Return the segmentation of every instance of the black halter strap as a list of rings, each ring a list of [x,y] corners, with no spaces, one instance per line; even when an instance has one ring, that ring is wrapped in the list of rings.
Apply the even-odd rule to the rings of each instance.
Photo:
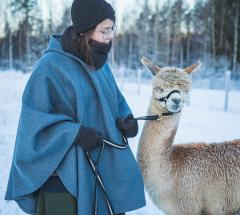
[[[165,104],[168,98],[169,100],[169,98],[172,94],[177,93],[181,95],[180,91],[178,90],[172,90],[172,91],[168,93],[168,95],[159,99],[158,100],[162,102],[165,102]]]
[[[165,112],[160,115],[153,115],[138,117],[134,119],[138,120],[142,120],[151,121],[159,120],[163,117],[166,116],[170,116],[181,112],[182,111],[173,112],[167,111],[169,112]]]
[[[175,114],[181,112],[181,111],[174,112],[170,111],[166,112],[165,112],[160,115],[143,116],[142,117],[134,118],[137,120],[159,120],[163,117],[166,116],[170,116]],[[170,96],[175,93],[181,94],[179,90],[173,90],[167,94],[168,95],[159,99],[156,99],[162,102],[165,102],[165,106],[166,104],[166,103]]]

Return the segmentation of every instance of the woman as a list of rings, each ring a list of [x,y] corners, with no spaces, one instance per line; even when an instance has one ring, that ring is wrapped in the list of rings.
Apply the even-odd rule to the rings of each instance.
[[[71,14],[73,25],[67,28],[62,36],[58,35],[51,36],[48,48],[36,64],[33,72],[25,88],[22,99],[22,105],[17,134],[13,159],[5,200],[15,200],[26,213],[50,215],[69,215],[74,214],[89,215],[97,212],[98,215],[108,215],[111,208],[114,214],[123,214],[128,211],[134,210],[144,206],[145,201],[142,177],[135,159],[129,147],[122,150],[105,144],[103,152],[104,138],[123,146],[123,137],[135,137],[138,131],[138,125],[132,114],[131,110],[117,86],[111,71],[106,61],[112,44],[112,36],[115,20],[115,14],[111,5],[104,0],[75,0],[72,5]],[[102,152],[98,165],[98,171],[105,186],[105,193],[99,183],[95,183],[96,177],[91,168],[87,155],[89,154],[95,165],[100,152]],[[105,199],[107,195],[109,202]]]

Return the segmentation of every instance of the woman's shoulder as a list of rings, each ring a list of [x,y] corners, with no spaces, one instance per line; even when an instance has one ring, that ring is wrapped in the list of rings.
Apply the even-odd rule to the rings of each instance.
[[[50,66],[54,68],[66,69],[70,67],[73,67],[77,65],[81,68],[82,67],[79,62],[78,62],[70,57],[60,52],[52,51],[51,51],[43,54],[38,61],[38,65],[39,64],[43,66]]]
[[[27,92],[31,91],[31,89],[36,89],[36,87],[47,90],[51,88],[52,89],[57,89],[62,92],[64,92],[63,91],[68,93],[75,88],[76,77],[73,77],[70,69],[65,65],[55,60],[58,56],[54,55],[56,54],[49,53],[43,55],[37,60],[33,66],[31,75],[30,76],[27,82],[25,87],[24,94]]]
[[[41,75],[46,75],[51,77],[55,76],[59,76],[67,78],[68,77],[74,76],[73,73],[77,71],[79,72],[84,69],[83,68],[80,63],[77,63],[73,61],[69,57],[57,52],[48,52],[44,54],[43,54],[36,62],[33,67],[32,71],[32,75],[36,76]]]

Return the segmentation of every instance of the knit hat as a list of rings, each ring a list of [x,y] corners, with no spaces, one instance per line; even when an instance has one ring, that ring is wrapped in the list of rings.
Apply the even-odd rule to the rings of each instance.
[[[88,31],[93,28],[99,23],[105,19],[109,18],[114,19],[113,21],[115,21],[115,11],[114,10],[110,4],[104,0],[75,0],[72,4],[71,11],[71,16],[73,24],[74,29],[79,33],[83,33]]]

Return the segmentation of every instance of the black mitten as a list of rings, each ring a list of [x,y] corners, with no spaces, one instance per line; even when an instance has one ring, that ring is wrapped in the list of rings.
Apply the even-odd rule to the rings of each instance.
[[[138,131],[138,123],[136,119],[134,118],[132,114],[130,114],[124,119],[117,118],[116,121],[116,125],[125,137],[129,138],[130,137],[135,137],[137,135]]]
[[[77,135],[76,140],[75,138],[76,143],[80,145],[84,151],[90,151],[96,147],[101,146],[103,141],[103,138],[101,134],[94,129],[89,127],[81,126]]]

